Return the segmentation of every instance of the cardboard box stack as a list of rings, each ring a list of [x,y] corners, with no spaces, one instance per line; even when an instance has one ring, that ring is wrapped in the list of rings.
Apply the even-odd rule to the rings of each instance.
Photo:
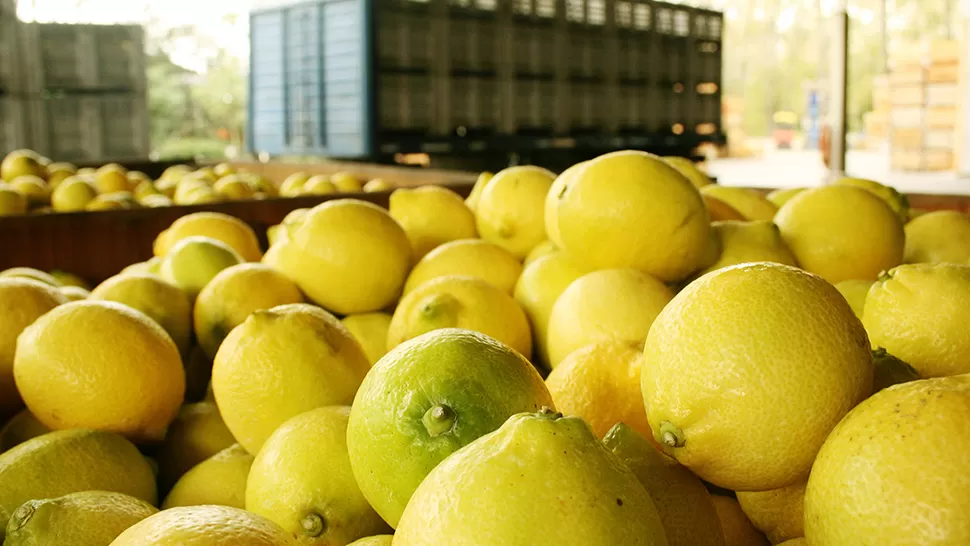
[[[890,119],[892,108],[889,80],[888,76],[882,75],[874,78],[872,92],[873,110],[863,115],[864,131],[866,138],[866,148],[872,150],[882,150],[888,145],[890,134]]]

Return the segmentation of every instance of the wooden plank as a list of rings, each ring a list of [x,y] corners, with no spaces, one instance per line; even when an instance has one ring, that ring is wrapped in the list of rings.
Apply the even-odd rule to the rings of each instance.
[[[927,71],[927,83],[957,83],[960,79],[960,71],[961,65],[958,63],[951,63],[949,64],[943,64],[931,65]]]

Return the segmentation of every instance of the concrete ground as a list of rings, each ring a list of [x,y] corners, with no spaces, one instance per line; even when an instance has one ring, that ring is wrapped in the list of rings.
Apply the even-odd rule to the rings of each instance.
[[[728,158],[713,160],[707,163],[707,170],[723,185],[774,188],[812,186],[823,184],[828,174],[818,151],[783,150],[767,152],[760,157],[740,159]],[[970,195],[970,177],[960,177],[954,173],[891,173],[888,154],[869,151],[851,151],[847,157],[847,172],[852,176],[867,178],[891,185],[903,192],[912,193],[947,194]]]

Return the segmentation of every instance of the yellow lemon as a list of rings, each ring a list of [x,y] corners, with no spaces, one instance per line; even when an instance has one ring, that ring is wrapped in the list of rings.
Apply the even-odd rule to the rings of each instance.
[[[654,436],[666,451],[706,481],[731,490],[762,491],[777,489],[806,478],[816,454],[830,431],[851,408],[870,394],[873,383],[873,364],[866,332],[838,291],[820,278],[791,267],[767,262],[724,268],[700,278],[677,295],[654,322],[645,345],[642,384],[645,406]]]
[[[905,226],[905,243],[904,262],[909,263],[934,263],[947,262],[965,265],[970,265],[970,215],[956,211],[936,211],[916,217]]]
[[[256,263],[234,265],[219,272],[200,292],[194,304],[194,328],[198,342],[210,360],[214,358],[219,347],[230,331],[243,322],[255,311],[268,309],[285,304],[303,303],[304,299],[297,285],[267,265]]]
[[[848,186],[833,185],[807,190],[796,196],[779,211],[775,219],[787,244],[803,269],[821,276],[833,284],[846,280],[875,280],[879,273],[900,264],[903,258],[904,244],[903,225],[888,205],[868,191]]]
[[[771,191],[766,197],[766,199],[773,203],[773,204],[780,209],[785,204],[797,195],[806,190],[806,188],[787,188]]]
[[[115,194],[100,194],[92,200],[85,206],[85,210],[90,211],[121,210],[132,208],[127,202],[126,200]]]
[[[970,266],[941,263],[904,265],[892,270],[873,285],[866,300],[863,320],[874,347],[882,348],[912,366],[924,377],[938,377],[970,373],[970,338],[965,333],[966,317],[970,309]]]
[[[144,198],[140,203],[145,207],[151,208],[166,207],[173,206],[174,204],[169,198],[163,195],[149,195]]]
[[[220,177],[224,177],[228,175],[235,174],[236,170],[231,164],[227,163],[219,163],[213,167],[213,171],[216,176]]]
[[[805,538],[802,537],[800,538],[793,539],[780,544],[779,546],[809,546]]]
[[[70,176],[74,175],[77,171],[77,167],[71,163],[61,162],[52,163],[45,168],[46,174],[46,181],[52,189],[56,188],[63,180]]]
[[[700,272],[698,276],[729,266],[753,262],[773,262],[797,267],[795,258],[785,243],[777,226],[769,221],[755,221],[753,222],[716,222],[712,224],[714,246],[718,257],[715,263]]]
[[[634,268],[654,276],[663,281],[677,281],[695,271],[702,265],[710,230],[708,214],[698,190],[683,176],[656,156],[642,152],[627,151],[608,154],[593,160],[581,167],[563,189],[558,200],[558,224],[563,248],[590,269]]]
[[[0,278],[24,278],[38,281],[53,287],[60,287],[61,283],[52,275],[40,270],[28,267],[15,267],[6,270],[0,271]]]
[[[324,175],[316,175],[309,178],[304,184],[301,189],[301,195],[326,195],[338,193],[338,189],[328,176]]]
[[[383,179],[377,178],[369,181],[363,186],[362,191],[366,193],[374,193],[391,191],[395,189],[395,186],[389,182]]]
[[[712,496],[724,537],[725,546],[769,546],[769,541],[751,522],[740,507],[738,501],[729,497],[714,495]]]
[[[875,195],[887,203],[903,223],[909,219],[909,210],[910,208],[908,198],[893,188],[871,180],[852,178],[843,178],[835,182],[835,184],[855,187],[863,189]]]
[[[447,328],[460,328],[479,332],[488,335],[509,346],[528,358],[532,352],[531,333],[526,315],[511,296],[480,279],[460,276],[447,276],[438,278],[423,284],[403,298],[394,313],[388,334],[388,349],[392,349],[403,342],[431,331]]]
[[[602,437],[616,424],[622,422],[632,427],[642,434],[652,436],[640,390],[640,375],[642,360],[642,351],[640,347],[620,342],[601,342],[574,351],[551,372],[546,382],[557,409],[564,414],[581,417],[588,423],[597,437]]]
[[[154,442],[162,439],[169,424],[176,416],[184,394],[185,380],[178,349],[162,328],[141,312],[114,302],[85,300],[61,305],[32,324],[19,336],[14,363],[14,374],[18,388],[28,407],[41,423],[53,429],[87,428],[117,432],[137,442]]]
[[[358,193],[362,191],[362,184],[358,178],[351,174],[346,172],[339,172],[334,174],[330,177],[331,181],[340,193]]]
[[[548,239],[559,248],[564,248],[559,226],[559,218],[558,214],[559,206],[559,201],[563,197],[568,186],[573,183],[574,176],[582,170],[586,163],[585,161],[574,165],[563,172],[555,179],[546,197],[544,204],[544,220]]]
[[[8,185],[0,182],[0,216],[8,216],[26,214],[28,202],[26,197],[16,190]]]
[[[255,192],[253,187],[238,175],[230,174],[219,179],[213,186],[213,190],[229,199],[240,200],[252,198]]]
[[[523,261],[523,265],[527,266],[542,257],[556,253],[560,250],[553,242],[547,240],[535,247]]]
[[[663,157],[664,160],[689,180],[698,189],[715,183],[710,176],[704,172],[691,160],[683,157]]]
[[[717,185],[709,185],[700,189],[703,194],[711,196],[724,202],[739,212],[749,221],[763,220],[768,221],[773,219],[778,209],[773,203],[755,191],[744,188],[732,187]]]
[[[702,197],[709,214],[711,222],[734,221],[747,221],[744,215],[725,202],[710,195],[702,194]]]
[[[408,277],[404,287],[404,295],[408,294],[426,282],[444,276],[470,276],[479,278],[507,293],[511,294],[523,269],[521,262],[513,255],[498,245],[478,239],[467,239],[447,243],[433,250],[417,263]]]
[[[249,225],[234,217],[219,213],[201,212],[187,215],[178,219],[166,230],[156,238],[154,245],[154,254],[158,257],[163,257],[182,239],[193,236],[205,236],[221,241],[233,249],[246,261],[259,261],[262,254],[255,231]]]
[[[54,211],[59,212],[74,212],[84,210],[88,203],[95,199],[98,193],[97,189],[90,183],[77,177],[72,176],[66,179],[52,192],[51,199],[51,204]]]
[[[176,507],[214,505],[225,506],[243,509],[245,505],[245,499],[247,479],[254,459],[242,446],[236,444],[223,450],[193,467],[178,480],[162,504],[163,510]]]
[[[39,156],[35,153],[25,150],[16,150],[6,155],[0,165],[0,180],[10,181],[15,179],[20,176],[29,175],[43,177],[46,173],[46,168],[38,161]]]
[[[790,486],[775,490],[763,492],[737,492],[737,499],[742,509],[756,528],[760,529],[765,534],[772,544],[776,544],[804,536],[804,499],[807,482],[799,482]]]
[[[611,429],[603,440],[604,444],[632,470],[653,500],[665,530],[669,546],[724,546],[724,539],[715,505],[705,485],[687,469],[659,451],[648,439],[626,424],[620,423]]]
[[[389,214],[403,227],[412,245],[413,260],[417,262],[432,250],[448,242],[463,239],[473,239],[478,236],[475,215],[465,204],[461,197],[452,191],[438,186],[425,186],[413,189],[398,189],[391,194],[389,202]]]
[[[284,197],[294,197],[301,194],[304,186],[311,176],[307,173],[303,172],[297,172],[289,175],[282,183],[279,188],[279,194]]]
[[[189,197],[193,194],[201,192],[214,192],[208,182],[195,176],[187,176],[176,184],[173,195],[171,197],[174,202],[178,204],[189,204]]]
[[[874,282],[867,280],[847,280],[834,285],[850,305],[855,315],[861,320],[863,319],[865,303],[868,293]]]
[[[389,314],[377,312],[346,316],[342,322],[362,347],[369,361],[373,365],[387,353],[387,338],[392,318]]]
[[[29,411],[25,409],[18,413],[6,423],[0,432],[0,453],[7,451],[33,438],[46,434],[51,431],[36,419]]]
[[[14,511],[27,501],[53,498],[76,492],[96,490],[123,493],[150,503],[156,503],[156,487],[151,466],[134,445],[120,436],[108,432],[76,429],[53,432],[31,439],[0,455],[0,529],[5,528]]]
[[[399,296],[411,265],[411,247],[403,228],[384,210],[372,204],[353,199],[341,199],[322,204],[312,209],[287,241],[281,241],[267,257],[264,262],[280,271],[296,283],[310,300],[337,313],[350,314],[378,311],[392,304]]]
[[[303,544],[326,546],[333,544],[347,544],[359,538],[390,531],[389,527],[373,509],[361,492],[352,472],[347,445],[347,430],[350,408],[345,406],[331,406],[310,411],[292,418],[278,428],[259,452],[250,472],[246,490],[246,509],[273,521],[299,538]]]
[[[160,271],[161,259],[157,257],[153,257],[146,261],[133,264],[123,269],[121,273],[146,273],[158,275]]]
[[[560,295],[576,280],[587,272],[575,264],[574,260],[569,259],[566,253],[561,251],[551,255],[540,258],[525,268],[515,287],[514,297],[525,312],[531,325],[538,361],[544,366],[549,367],[548,336],[548,325],[553,307]]]
[[[587,345],[602,341],[618,341],[634,346],[641,347],[656,317],[673,297],[673,292],[657,279],[634,269],[612,269],[590,273],[576,280],[558,298],[549,317],[547,340],[551,367],[555,368],[572,352]]]
[[[805,537],[811,545],[859,546],[873,544],[934,544],[942,546],[970,544],[970,521],[965,516],[970,510],[970,475],[967,471],[967,451],[970,444],[970,429],[966,428],[965,417],[970,407],[970,375],[910,382],[881,391],[861,404],[846,416],[826,440],[812,469],[805,496]]]
[[[95,176],[95,186],[100,194],[105,194],[123,191],[127,191],[129,186],[128,178],[126,172],[121,168],[110,168],[110,166],[100,168]]]
[[[28,278],[0,278],[0,309],[4,309],[0,316],[0,422],[4,422],[22,408],[23,404],[14,379],[14,360],[18,337],[29,326],[42,316],[67,301],[57,290],[49,285]]]
[[[176,418],[169,427],[164,441],[155,454],[159,469],[159,483],[163,491],[167,491],[179,478],[196,465],[234,444],[235,440],[223,421],[216,405],[208,401],[183,406]]]
[[[242,257],[229,246],[218,240],[209,237],[193,236],[182,239],[163,257],[160,265],[159,274],[164,280],[176,286],[194,299],[209,282],[220,272],[244,261]]]
[[[222,506],[199,506],[195,507],[182,507],[165,510],[138,523],[121,534],[110,546],[295,546],[296,542],[292,535],[266,519],[240,509]]]
[[[487,171],[481,173],[477,179],[466,201],[466,205],[472,210],[475,211],[482,192],[485,186],[494,177],[494,173],[488,172]]]
[[[353,542],[348,546],[392,546],[393,535],[378,535],[376,536],[363,538]]]
[[[873,351],[873,358],[875,371],[874,376],[874,380],[873,393],[877,392],[895,385],[923,379],[920,375],[913,367],[896,357],[890,354],[884,349],[879,348]]]
[[[148,274],[129,273],[115,276],[107,280],[92,291],[88,299],[118,302],[140,311],[163,327],[179,349],[180,354],[187,356],[192,338],[192,309],[189,297],[176,286],[165,281],[156,275]]]
[[[90,288],[86,281],[80,277],[71,273],[59,270],[53,270],[49,273],[62,287],[79,287],[88,290]]]
[[[556,177],[553,173],[538,167],[511,167],[500,172],[485,185],[475,209],[478,231],[483,239],[501,246],[520,259],[525,258],[533,248],[546,239],[544,212],[545,199]]]
[[[322,406],[349,404],[370,367],[367,358],[348,330],[333,316],[319,308],[305,304],[292,304],[254,312],[244,323],[233,330],[220,347],[213,363],[212,386],[223,419],[234,436],[250,453],[257,453],[270,434],[291,417]]]
[[[35,208],[45,206],[50,203],[51,191],[48,185],[42,178],[31,175],[22,176],[10,181],[9,185],[23,196],[27,198],[29,208]]]
[[[158,512],[156,508],[144,501],[125,494],[99,491],[84,491],[53,499],[33,500],[27,502],[15,511],[8,525],[9,532],[4,543],[8,546],[33,546],[39,544],[108,544],[129,527]]]

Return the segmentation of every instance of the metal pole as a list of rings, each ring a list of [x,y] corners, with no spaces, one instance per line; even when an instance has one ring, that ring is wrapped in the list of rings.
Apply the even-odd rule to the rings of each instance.
[[[847,117],[848,54],[849,24],[849,17],[844,5],[834,17],[834,29],[832,44],[832,55],[829,74],[831,87],[830,94],[829,123],[831,134],[830,174],[834,177],[841,177],[845,172]]]

